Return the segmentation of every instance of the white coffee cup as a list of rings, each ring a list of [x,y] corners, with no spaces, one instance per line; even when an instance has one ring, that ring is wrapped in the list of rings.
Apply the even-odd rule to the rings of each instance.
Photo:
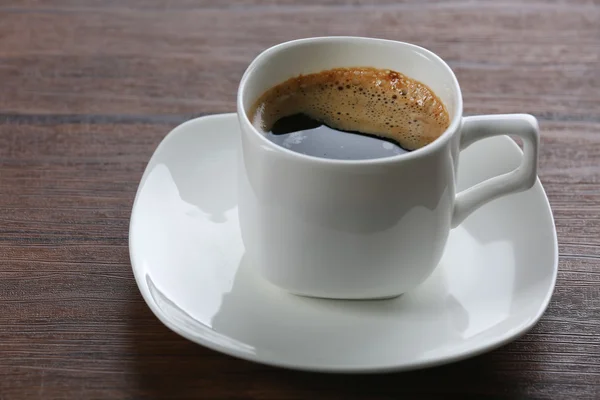
[[[539,135],[537,122],[534,116],[522,114],[464,117],[461,91],[454,73],[442,59],[426,49],[410,44],[380,39],[347,37],[324,37],[298,40],[277,45],[258,55],[245,72],[239,87],[237,105],[242,134],[239,194],[239,220],[247,255],[261,275],[276,286],[292,293],[309,296],[344,299],[369,299],[395,297],[416,287],[430,275],[439,263],[450,231],[480,206],[498,197],[530,188],[536,181]],[[355,67],[359,65],[398,71],[429,86],[445,104],[451,119],[449,128],[431,144],[406,154],[370,160],[337,160],[308,156],[284,148],[270,141],[251,124],[247,112],[260,95],[274,86],[292,77],[338,67]],[[505,134],[516,135],[524,140],[524,153],[521,165],[512,172],[489,179],[457,194],[456,175],[460,151],[479,139]]]

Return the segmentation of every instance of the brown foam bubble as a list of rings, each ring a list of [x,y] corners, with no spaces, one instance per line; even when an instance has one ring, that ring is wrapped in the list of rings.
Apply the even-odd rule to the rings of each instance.
[[[335,129],[360,132],[394,140],[407,150],[414,150],[432,142],[444,132],[449,125],[449,116],[443,104],[431,89],[421,83],[395,71],[365,67],[338,68],[292,78],[268,90],[255,103],[249,113],[253,123],[257,128],[265,132],[270,131],[274,123],[281,118],[295,114],[302,113]]]

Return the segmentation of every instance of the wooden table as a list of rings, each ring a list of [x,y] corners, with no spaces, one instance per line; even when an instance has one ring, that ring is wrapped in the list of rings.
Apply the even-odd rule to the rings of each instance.
[[[240,398],[287,399],[310,398],[345,399],[359,397],[393,400],[408,392],[418,397],[451,392],[506,397],[600,399],[600,6],[597,0],[547,1],[471,1],[263,0],[241,1],[183,0],[25,0],[13,3],[0,1],[0,399],[183,398],[227,399]],[[234,359],[193,344],[166,329],[147,308],[134,283],[128,252],[128,225],[133,198],[144,168],[155,147],[172,127],[194,116],[235,110],[235,89],[246,66],[262,49],[285,40],[320,35],[364,35],[408,41],[427,47],[445,58],[455,70],[464,91],[466,114],[524,112],[538,116],[542,132],[540,175],[554,210],[560,245],[560,269],[553,299],[541,322],[523,338],[491,353],[451,365],[408,373],[346,377],[280,370]]]

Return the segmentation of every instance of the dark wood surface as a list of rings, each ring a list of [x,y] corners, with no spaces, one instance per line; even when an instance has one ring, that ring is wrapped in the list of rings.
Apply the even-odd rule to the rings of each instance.
[[[597,0],[549,1],[471,1],[263,0],[241,1],[183,0],[1,0],[0,9],[0,399],[183,398],[340,399],[357,398],[390,399],[454,393],[515,398],[600,398],[600,5]],[[464,92],[466,114],[528,112],[539,117],[542,133],[540,175],[554,210],[560,245],[560,267],[555,294],[543,318],[528,335],[491,353],[451,365],[415,372],[347,377],[280,370],[230,358],[187,341],[165,328],[145,305],[134,282],[128,254],[128,226],[133,197],[147,161],[160,140],[175,125],[195,115],[233,111],[237,84],[247,64],[265,47],[290,39],[322,35],[358,35],[397,39],[426,46],[446,59],[455,70]]]

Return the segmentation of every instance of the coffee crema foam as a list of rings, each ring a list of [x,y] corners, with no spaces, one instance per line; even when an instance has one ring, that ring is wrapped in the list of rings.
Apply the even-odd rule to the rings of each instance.
[[[441,135],[449,125],[449,116],[443,104],[433,91],[425,85],[398,72],[370,67],[356,67],[352,68],[338,68],[292,78],[266,91],[255,103],[249,113],[254,126],[264,132],[269,132],[277,121],[284,117],[296,114],[304,114],[334,129],[357,132],[386,138],[394,141],[407,150],[414,150],[429,144]]]

